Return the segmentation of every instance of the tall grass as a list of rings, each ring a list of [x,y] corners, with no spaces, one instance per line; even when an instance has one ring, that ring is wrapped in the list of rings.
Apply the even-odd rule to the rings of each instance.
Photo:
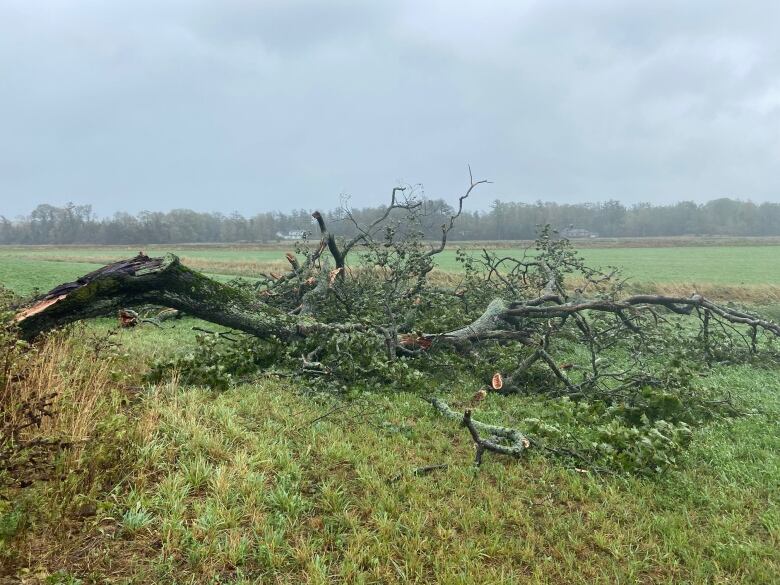
[[[117,373],[115,359],[99,351],[90,350],[75,336],[59,332],[48,337],[25,353],[11,370],[2,392],[3,417],[23,417],[23,411],[15,405],[38,402],[52,395],[50,415],[43,417],[40,424],[28,428],[22,436],[29,437],[41,434],[57,436],[74,445],[68,452],[68,462],[75,463],[80,459],[85,444],[93,435],[99,419],[98,413],[103,414],[114,397],[113,390],[119,387],[118,381],[123,377]]]
[[[478,473],[473,470],[473,444],[464,431],[436,414],[413,394],[377,393],[360,397],[372,405],[369,415],[357,400],[333,415],[337,398],[306,391],[303,384],[269,378],[220,393],[179,384],[177,378],[134,391],[132,374],[150,350],[149,339],[165,335],[186,343],[183,329],[124,331],[124,350],[108,345],[112,337],[91,337],[104,326],[92,324],[70,335],[56,334],[22,355],[15,373],[30,373],[10,383],[16,400],[36,398],[57,389],[56,412],[37,433],[56,434],[82,443],[71,451],[63,451],[50,478],[23,492],[5,491],[7,500],[0,504],[0,526],[12,527],[0,541],[0,576],[27,568],[53,582],[230,583],[456,583],[771,582],[780,565],[777,498],[779,436],[766,417],[748,417],[711,426],[697,435],[683,468],[653,480],[577,473],[531,452],[522,462],[490,456]],[[777,412],[776,367],[723,366],[714,368],[713,382],[770,411]],[[545,401],[530,397],[491,397],[480,405],[482,418],[518,423],[529,416],[544,417]],[[451,400],[467,401],[474,388],[452,388]],[[415,467],[446,464],[430,475],[415,476]]]
[[[6,456],[0,463],[0,567],[21,561],[16,554],[23,549],[46,556],[64,536],[68,528],[62,518],[74,515],[95,513],[94,499],[115,484],[131,451],[129,440],[133,434],[133,425],[128,423],[129,375],[119,372],[124,361],[113,346],[91,336],[83,326],[72,332],[55,332],[31,347],[4,344],[2,358],[7,365],[0,387],[0,428],[6,432],[0,439],[0,454]],[[39,533],[36,526],[47,527]],[[25,535],[36,535],[31,541]]]

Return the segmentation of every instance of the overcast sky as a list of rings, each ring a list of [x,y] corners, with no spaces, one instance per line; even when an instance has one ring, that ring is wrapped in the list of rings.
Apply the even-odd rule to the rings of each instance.
[[[0,215],[27,213],[38,203],[92,203],[99,214],[180,207],[223,212],[336,206],[343,192],[358,206],[381,203],[396,183],[423,183],[426,195],[454,200],[466,185],[469,162],[478,176],[495,182],[480,191],[473,207],[486,208],[491,199],[578,201],[618,198],[626,202],[704,200],[724,196],[780,202],[780,3],[776,0],[565,1],[293,1],[88,1],[0,0]]]

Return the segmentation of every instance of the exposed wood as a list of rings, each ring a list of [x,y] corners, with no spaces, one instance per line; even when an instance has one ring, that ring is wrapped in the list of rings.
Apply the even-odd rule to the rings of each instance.
[[[310,323],[305,319],[293,318],[239,290],[211,279],[182,265],[175,255],[156,258],[140,255],[131,259],[118,261],[86,275],[73,282],[56,287],[17,313],[16,321],[23,337],[32,338],[42,332],[87,318],[116,314],[119,309],[141,304],[155,304],[180,310],[188,314],[261,337],[276,335],[281,337],[294,335],[310,326],[316,328],[317,323]]]

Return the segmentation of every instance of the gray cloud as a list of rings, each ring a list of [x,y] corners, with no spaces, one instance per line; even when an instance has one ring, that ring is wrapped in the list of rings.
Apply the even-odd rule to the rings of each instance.
[[[340,193],[349,193],[357,205],[379,203],[396,182],[424,182],[427,195],[453,199],[464,185],[466,163],[495,183],[482,191],[478,207],[495,197],[518,199],[665,201],[725,196],[780,201],[780,42],[773,28],[780,19],[780,4],[768,0],[738,3],[707,1],[484,2],[192,1],[114,3],[5,0],[0,6],[0,215],[27,212],[38,202],[92,202],[99,212],[180,207],[241,212],[336,205]]]

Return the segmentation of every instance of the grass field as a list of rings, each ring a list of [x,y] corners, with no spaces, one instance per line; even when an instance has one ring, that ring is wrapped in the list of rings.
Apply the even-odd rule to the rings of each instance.
[[[623,247],[581,248],[581,253],[590,266],[616,266],[634,283],[685,284],[689,289],[709,285],[756,286],[780,286],[780,245],[765,245],[735,244],[730,245],[641,247],[627,245]],[[137,247],[0,247],[0,282],[25,294],[35,286],[47,289],[61,282],[71,280],[106,263],[137,254]],[[283,269],[285,265],[284,254],[287,248],[276,246],[220,246],[154,247],[144,249],[147,254],[156,255],[172,252],[180,256],[187,265],[211,274],[250,276],[269,269]],[[459,271],[454,250],[446,250],[437,260],[439,268],[446,271]],[[516,256],[524,253],[519,244],[516,248],[493,248],[498,254]],[[478,254],[480,250],[472,244],[473,253]]]
[[[171,329],[140,328],[118,334],[123,356],[92,377],[78,373],[95,369],[90,350],[73,339],[43,355],[45,380],[62,387],[71,410],[81,410],[80,436],[95,437],[102,444],[96,457],[119,480],[109,491],[80,489],[78,474],[0,506],[0,526],[16,552],[0,542],[0,559],[17,562],[19,552],[30,572],[49,583],[125,582],[216,583],[773,583],[780,568],[780,434],[776,417],[780,410],[779,367],[717,366],[709,379],[772,414],[715,423],[697,433],[680,469],[656,478],[602,477],[567,469],[537,454],[518,463],[491,456],[477,473],[471,466],[473,448],[468,436],[413,395],[389,391],[360,397],[347,405],[325,395],[313,395],[279,377],[237,386],[223,393],[173,383],[133,390],[128,404],[128,390],[111,379],[112,367],[131,371],[149,360],[193,343],[187,319]],[[511,421],[544,413],[544,403],[531,397],[492,398],[480,408],[480,418]],[[113,321],[97,320],[78,338],[87,339],[113,328]],[[466,385],[452,389],[451,401],[465,401],[474,389]],[[104,392],[85,414],[82,405],[93,386]],[[448,466],[418,478],[410,470],[423,465]],[[40,498],[61,503],[50,511],[37,507]],[[86,518],[80,512],[86,505],[94,509]]]
[[[780,364],[714,365],[704,383],[726,389],[763,414],[713,422],[698,430],[679,468],[658,477],[601,476],[572,470],[536,453],[518,462],[490,455],[477,473],[472,466],[473,446],[464,429],[441,417],[415,395],[388,390],[362,395],[347,402],[277,376],[263,376],[222,393],[171,383],[142,385],[138,377],[152,360],[193,346],[197,321],[185,317],[172,328],[141,327],[112,335],[113,349],[100,354],[92,349],[115,326],[112,319],[93,320],[65,339],[51,341],[37,355],[39,374],[23,386],[36,393],[58,388],[61,412],[55,423],[86,445],[58,464],[70,473],[0,504],[0,566],[32,583],[515,583],[776,583],[780,568]],[[780,255],[773,246],[681,248],[585,249],[585,256],[602,264],[626,264],[642,282],[710,282],[763,286],[780,284]],[[72,279],[110,259],[133,255],[134,249],[44,249],[0,248],[0,281],[23,294]],[[491,395],[479,408],[480,419],[513,423],[545,414],[545,400],[538,397]],[[280,250],[239,250],[178,250],[183,257],[213,266],[262,263],[279,258]],[[468,380],[450,390],[452,403],[466,402],[475,389]],[[447,465],[427,475],[415,476],[411,470],[424,465]],[[455,266],[448,255],[441,268]],[[93,478],[104,472],[105,483]]]

